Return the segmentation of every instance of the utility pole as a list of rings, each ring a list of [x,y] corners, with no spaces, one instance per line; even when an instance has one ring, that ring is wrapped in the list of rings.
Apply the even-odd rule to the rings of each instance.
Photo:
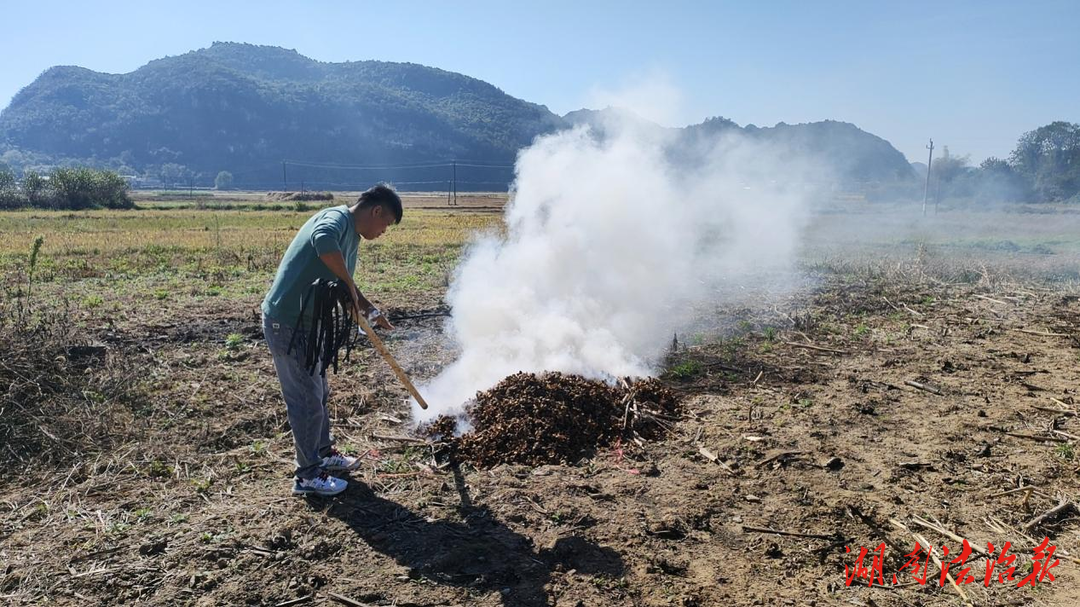
[[[926,216],[926,210],[928,195],[931,171],[933,148],[933,141],[931,137],[930,143],[927,147],[929,150],[929,154],[927,166],[927,171],[926,182],[924,192],[924,199],[922,209],[923,216]]]
[[[285,160],[282,161],[283,177],[283,191],[288,192],[287,179],[287,165]]]
[[[453,195],[453,205],[457,207],[457,199],[456,176],[456,159],[452,163],[452,173]]]
[[[940,194],[941,178],[935,180],[935,216],[938,212],[938,208],[940,200]]]

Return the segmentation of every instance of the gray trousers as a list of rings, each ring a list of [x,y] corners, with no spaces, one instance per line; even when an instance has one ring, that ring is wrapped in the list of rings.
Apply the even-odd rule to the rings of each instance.
[[[295,477],[303,479],[312,479],[322,473],[321,458],[328,454],[333,442],[330,432],[328,409],[329,386],[326,377],[319,374],[319,369],[313,374],[307,373],[301,341],[302,335],[298,335],[291,354],[288,352],[294,328],[263,314],[264,335],[273,359],[294,440],[296,455]]]

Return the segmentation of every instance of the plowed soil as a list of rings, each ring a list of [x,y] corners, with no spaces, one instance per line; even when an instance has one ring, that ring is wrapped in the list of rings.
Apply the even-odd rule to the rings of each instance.
[[[114,435],[105,449],[23,456],[0,480],[0,602],[10,604],[107,605],[578,605],[595,606],[722,605],[960,605],[963,600],[932,563],[925,587],[901,569],[918,536],[955,557],[962,537],[977,551],[1011,542],[1016,580],[983,587],[985,556],[975,551],[968,561],[975,581],[962,587],[969,601],[979,605],[1080,605],[1078,490],[1080,303],[1074,295],[1039,285],[944,284],[935,281],[837,275],[798,295],[709,311],[713,324],[731,329],[680,338],[660,382],[681,399],[668,431],[627,443],[610,436],[587,449],[544,453],[557,440],[532,426],[498,452],[494,439],[468,464],[436,458],[437,446],[410,428],[404,394],[376,353],[366,349],[340,374],[332,377],[331,415],[339,446],[364,458],[346,493],[329,500],[290,497],[292,445],[273,370],[250,302],[210,302],[199,307],[130,315],[123,321],[88,323],[88,340],[106,345],[110,365],[139,370],[138,405],[93,401]],[[450,359],[437,317],[401,321],[389,343],[409,372],[423,380]],[[884,586],[844,578],[862,547],[874,550],[885,542]],[[1056,548],[1055,581],[1017,588],[1032,566],[1032,548],[1046,536]],[[540,383],[520,378],[495,394],[504,405]],[[545,410],[521,407],[522,425],[544,420]],[[621,402],[595,385],[584,402]],[[436,302],[383,302],[404,312]],[[243,335],[244,342],[225,348],[223,335]],[[569,408],[556,429],[569,437]],[[1038,518],[1063,502],[1060,515]],[[496,461],[499,452],[523,455]]]

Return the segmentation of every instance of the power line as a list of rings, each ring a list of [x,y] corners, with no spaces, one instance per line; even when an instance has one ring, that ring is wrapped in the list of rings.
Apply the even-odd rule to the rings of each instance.
[[[456,165],[459,166],[475,167],[480,168],[513,168],[516,166],[512,164],[486,164],[467,162],[457,162]]]
[[[460,161],[455,159],[379,164],[355,164],[283,159],[279,163],[245,167],[234,172],[233,188],[289,190],[291,176],[293,185],[299,182],[303,189],[317,189],[335,191],[356,191],[366,189],[374,179],[398,186],[426,190],[446,189],[448,206],[457,204],[457,190],[502,190],[508,188],[514,178],[515,165],[475,159]],[[279,181],[274,185],[272,174],[274,164],[280,164]],[[458,166],[464,170],[459,176]]]
[[[455,165],[479,168],[514,168],[514,164],[505,164],[489,163],[482,161],[433,161],[422,163],[378,165],[355,165],[306,161],[286,160],[282,162],[294,166],[316,168],[326,168],[360,170],[412,169],[417,168],[434,168],[451,167]]]
[[[414,169],[437,168],[450,165],[446,164],[436,163],[414,164],[390,165],[351,165],[328,163],[289,161],[285,161],[290,165],[300,167],[333,169],[364,170]]]

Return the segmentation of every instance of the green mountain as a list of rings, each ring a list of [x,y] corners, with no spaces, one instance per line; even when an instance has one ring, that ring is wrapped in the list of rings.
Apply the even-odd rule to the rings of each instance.
[[[893,147],[888,141],[860,129],[853,124],[829,120],[819,122],[791,125],[780,123],[773,127],[756,127],[749,125],[743,129],[749,136],[766,140],[776,144],[793,154],[826,159],[844,183],[908,181],[916,176],[904,155]]]
[[[915,173],[903,154],[894,148],[888,141],[860,129],[853,124],[829,120],[812,123],[791,125],[780,123],[773,127],[741,126],[731,120],[720,117],[710,118],[701,123],[678,129],[663,127],[631,112],[616,108],[607,108],[603,110],[582,109],[566,114],[563,118],[572,125],[587,125],[604,137],[608,130],[629,123],[640,132],[665,135],[670,142],[669,157],[678,164],[693,164],[696,155],[709,148],[709,143],[726,134],[738,134],[750,139],[774,144],[786,154],[796,157],[815,158],[831,168],[833,176],[849,186],[912,181],[915,177]]]
[[[308,59],[289,49],[217,42],[209,48],[153,61],[129,74],[104,74],[77,67],[53,67],[21,91],[0,116],[0,143],[56,159],[67,158],[103,162],[114,160],[138,172],[170,162],[212,178],[220,169],[238,172],[261,167],[275,179],[282,170],[265,166],[288,158],[308,162],[364,165],[418,163],[459,157],[494,163],[512,163],[518,149],[529,144],[536,135],[560,128],[564,122],[544,107],[514,98],[488,83],[459,74],[413,64],[372,61],[325,63]]]
[[[600,124],[614,110],[584,110],[559,117],[543,106],[511,97],[496,87],[468,76],[414,64],[368,61],[337,63],[319,62],[282,48],[233,43],[214,43],[211,47],[154,61],[128,74],[106,74],[71,66],[52,67],[16,95],[0,116],[0,160],[17,167],[83,163],[148,175],[171,173],[171,181],[209,185],[220,170],[234,173],[236,187],[270,188],[281,186],[283,158],[295,162],[287,167],[289,184],[328,189],[355,187],[383,178],[416,189],[443,189],[453,169],[444,165],[391,169],[345,169],[327,165],[421,165],[465,159],[456,169],[461,189],[496,189],[512,179],[511,165],[517,152],[537,136],[584,122]],[[802,152],[825,155],[838,165],[845,180],[857,182],[912,178],[906,159],[887,142],[848,124],[831,122],[746,129],[720,118],[677,130],[686,142],[701,141],[729,128],[792,145]]]

